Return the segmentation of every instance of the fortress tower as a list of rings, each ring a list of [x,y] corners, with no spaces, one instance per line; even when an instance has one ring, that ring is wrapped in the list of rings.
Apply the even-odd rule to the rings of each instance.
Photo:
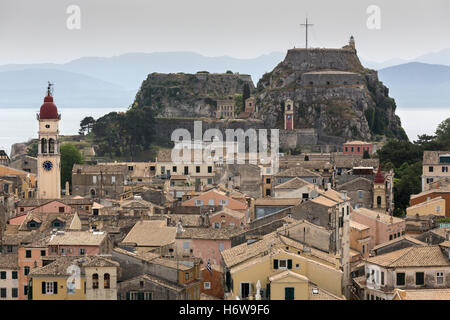
[[[59,132],[59,122],[61,118],[56,106],[53,101],[51,90],[52,85],[49,83],[47,94],[41,107],[37,119],[39,122],[39,131],[38,133],[39,139],[37,160],[38,178],[38,195],[39,199],[59,199],[61,194],[60,179],[61,179],[60,170]]]

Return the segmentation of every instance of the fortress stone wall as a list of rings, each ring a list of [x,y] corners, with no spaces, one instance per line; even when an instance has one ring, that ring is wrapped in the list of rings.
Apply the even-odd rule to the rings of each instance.
[[[357,73],[340,71],[318,71],[312,72],[303,73],[297,83],[302,86],[336,86],[359,85],[365,83],[365,80],[363,76]]]
[[[319,48],[301,49],[297,48],[288,50],[284,63],[294,70],[305,72],[321,70],[329,70],[327,69],[346,71],[352,71],[363,70],[363,68],[355,50],[350,48],[336,49],[325,49]]]

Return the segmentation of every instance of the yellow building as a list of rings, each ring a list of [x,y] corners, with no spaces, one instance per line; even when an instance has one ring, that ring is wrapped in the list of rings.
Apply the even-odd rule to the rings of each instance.
[[[432,215],[445,217],[446,209],[446,200],[441,197],[437,197],[415,205],[411,206],[406,209],[407,215],[412,217],[419,216],[425,216]]]
[[[255,299],[259,286],[262,299],[279,300],[344,299],[342,292],[343,273],[340,269],[338,259],[318,250],[304,246],[298,242],[283,236],[272,233],[253,243],[245,243],[221,252],[227,269],[226,281],[227,299]]]
[[[6,166],[0,165],[0,177],[13,182],[12,186],[15,190],[9,190],[9,193],[15,193],[19,198],[24,199],[30,199],[35,197],[36,187],[36,175],[28,172]]]
[[[31,300],[117,300],[117,272],[119,264],[104,257],[97,256],[75,257],[64,256],[62,257],[51,257],[55,260],[44,266],[33,269],[29,274],[32,293]]]

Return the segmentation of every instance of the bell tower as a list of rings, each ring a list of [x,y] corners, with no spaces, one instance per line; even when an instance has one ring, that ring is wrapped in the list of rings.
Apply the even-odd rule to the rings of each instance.
[[[294,118],[293,120],[294,114],[294,104],[292,100],[291,99],[287,99],[285,102],[284,115],[284,129],[287,130],[293,130],[294,128]]]
[[[381,171],[380,166],[379,164],[378,170],[374,178],[373,187],[373,209],[380,211],[384,213],[385,213],[386,209],[386,195],[385,178],[382,172]]]
[[[47,90],[47,95],[44,99],[44,102],[40,109],[40,111],[37,115],[37,119],[39,123],[39,130],[38,135],[39,139],[38,146],[37,164],[38,182],[38,195],[39,199],[59,199],[61,195],[61,188],[60,181],[61,177],[60,172],[61,168],[60,161],[59,134],[59,122],[61,117],[53,101],[52,90],[52,85],[50,81]]]

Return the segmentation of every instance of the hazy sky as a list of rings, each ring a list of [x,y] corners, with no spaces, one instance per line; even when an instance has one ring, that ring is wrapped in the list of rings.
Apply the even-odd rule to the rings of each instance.
[[[113,56],[128,52],[183,51],[193,51],[209,56],[227,55],[240,58],[249,58],[275,51],[284,51],[295,46],[304,46],[304,30],[300,26],[307,13],[313,26],[310,33],[310,44],[315,47],[339,47],[346,44],[350,35],[354,34],[359,55],[368,60],[381,61],[393,58],[413,58],[422,54],[450,47],[450,0],[310,0],[85,0],[0,0],[0,64],[46,62],[64,62],[83,56]],[[65,24],[70,15],[65,12],[70,5],[77,5],[81,10],[81,29],[69,30]],[[369,29],[366,23],[370,15],[366,11],[371,4],[380,7],[381,29]]]

